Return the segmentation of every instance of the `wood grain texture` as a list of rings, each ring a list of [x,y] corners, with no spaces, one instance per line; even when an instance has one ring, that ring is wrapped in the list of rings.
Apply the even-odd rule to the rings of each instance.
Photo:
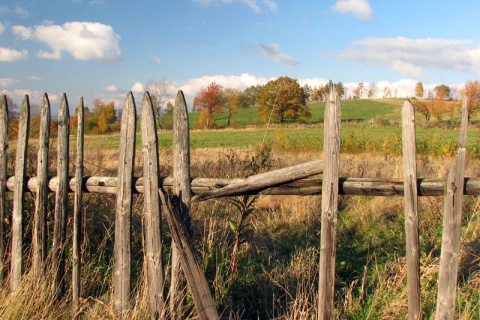
[[[317,319],[321,320],[328,319],[334,319],[334,298],[335,276],[336,248],[337,238],[336,240],[338,213],[339,167],[340,163],[340,134],[341,112],[340,99],[336,91],[333,85],[329,94],[325,110],[324,151],[324,168],[322,188],[323,189],[322,202],[321,225],[319,281],[319,290]]]
[[[56,272],[52,286],[53,293],[58,298],[63,296],[65,288],[65,256],[66,234],[66,229],[68,206],[68,197],[69,147],[69,119],[69,108],[66,95],[64,93],[60,106],[58,121],[58,135],[57,158],[57,168],[58,186],[56,192],[55,202],[54,221],[52,248],[52,253],[53,267]]]
[[[8,110],[7,99],[6,95],[2,95],[0,102],[0,221],[4,221],[4,217],[6,217],[6,195],[7,172],[8,148]],[[4,257],[5,255],[5,250],[3,241],[0,241],[0,282],[2,282],[4,277],[5,265]],[[4,234],[3,223],[0,223],[0,239],[4,239]]]
[[[402,109],[402,135],[404,174],[404,194],[406,245],[407,271],[408,305],[408,319],[415,320],[421,319],[420,268],[418,216],[417,166],[416,157],[415,109],[409,100],[404,102]]]
[[[18,136],[16,149],[15,170],[15,180],[13,201],[12,224],[12,242],[10,286],[12,291],[16,290],[20,282],[23,269],[23,212],[25,197],[26,155],[27,157],[28,141],[29,127],[30,111],[30,107],[28,95],[26,95],[23,101],[20,113]]]
[[[163,290],[164,286],[164,277],[162,259],[162,247],[161,218],[160,201],[158,192],[159,186],[159,169],[158,146],[156,127],[153,104],[149,93],[145,92],[142,105],[141,124],[143,167],[144,195],[144,234],[145,258],[147,265],[147,271],[150,313],[152,319],[161,319],[165,318],[165,306]]]
[[[130,308],[131,278],[131,222],[133,193],[132,189],[135,153],[136,115],[136,108],[132,92],[127,95],[122,114],[118,168],[118,179],[115,221],[114,265],[114,303],[115,313],[117,318],[124,318]]]

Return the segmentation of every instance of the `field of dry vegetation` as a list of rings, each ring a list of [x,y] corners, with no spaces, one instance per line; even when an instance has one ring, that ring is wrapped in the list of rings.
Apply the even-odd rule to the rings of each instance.
[[[243,196],[203,202],[192,205],[193,237],[219,311],[224,319],[315,319],[318,278],[321,196]],[[339,319],[405,319],[407,314],[405,239],[402,197],[378,197],[342,196],[340,206],[337,254],[336,303],[335,315]],[[85,212],[83,226],[82,307],[78,315],[85,319],[113,319],[113,232],[115,197],[110,195],[84,194]],[[265,148],[228,148],[192,149],[191,177],[239,177],[322,158],[321,151],[288,151],[269,146]],[[480,287],[480,201],[478,197],[465,196],[456,313],[458,319],[478,319]],[[424,197],[420,199],[420,228],[422,304],[425,320],[434,317],[442,228],[443,197]],[[19,290],[12,294],[6,289],[0,290],[0,319],[60,319],[73,318],[69,298],[52,301],[48,283],[32,292],[33,281],[27,273]],[[401,157],[359,153],[354,155],[342,154],[340,177],[403,177]],[[142,248],[142,195],[136,195],[134,204],[133,241],[132,251],[135,271],[131,319],[148,319],[148,306]],[[85,154],[87,175],[112,176],[116,174],[117,150],[89,150]],[[445,177],[449,159],[425,157],[419,159],[419,177]],[[171,148],[161,150],[161,175],[172,175]],[[480,176],[480,159],[467,159],[466,176]],[[31,234],[33,210],[26,210],[26,234],[28,239]],[[185,311],[185,318],[196,318],[193,305],[187,293],[188,307]],[[165,255],[169,258],[170,235],[165,222]],[[29,167],[30,173],[34,172],[36,157],[32,154]],[[141,159],[138,155],[136,177],[141,175]],[[31,194],[28,198],[30,209],[34,198]],[[8,232],[8,217],[5,223]]]

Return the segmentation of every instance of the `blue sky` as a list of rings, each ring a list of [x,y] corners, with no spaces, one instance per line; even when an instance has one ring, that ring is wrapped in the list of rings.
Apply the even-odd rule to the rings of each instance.
[[[476,27],[480,14],[480,2],[472,0],[448,1],[323,0],[286,1],[280,0],[175,0],[152,1],[94,0],[4,0],[0,5],[0,91],[20,103],[24,94],[29,94],[31,103],[40,104],[42,93],[48,92],[54,111],[63,92],[67,93],[72,110],[82,95],[89,106],[97,98],[114,101],[120,108],[129,90],[140,96],[149,80],[168,80],[170,93],[174,95],[179,88],[183,90],[190,105],[197,91],[214,81],[226,87],[242,89],[250,85],[261,84],[280,76],[288,76],[313,86],[323,85],[327,80],[341,81],[351,90],[360,82],[376,85],[378,96],[383,96],[383,87],[388,87],[399,96],[413,96],[415,82],[422,81],[427,91],[439,84],[446,84],[457,90],[468,80],[477,79],[480,72],[480,37]]]

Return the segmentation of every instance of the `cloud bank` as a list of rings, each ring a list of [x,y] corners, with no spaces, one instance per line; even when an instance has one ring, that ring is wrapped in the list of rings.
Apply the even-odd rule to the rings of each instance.
[[[362,40],[354,41],[351,48],[337,54],[332,55],[339,59],[379,65],[388,67],[403,75],[410,77],[417,77],[421,75],[424,68],[428,67],[437,69],[461,71],[471,71],[480,72],[480,47],[471,40],[454,40],[430,38],[418,39],[411,39],[403,37],[395,38],[367,38]]]
[[[100,23],[92,22],[68,22],[62,25],[39,25],[32,28],[23,26],[12,26],[12,33],[24,40],[35,40],[48,46],[51,51],[39,50],[36,54],[39,58],[46,59],[60,59],[64,51],[78,60],[90,60],[113,61],[117,60],[121,55],[121,51],[119,45],[120,36],[116,34],[111,26]]]

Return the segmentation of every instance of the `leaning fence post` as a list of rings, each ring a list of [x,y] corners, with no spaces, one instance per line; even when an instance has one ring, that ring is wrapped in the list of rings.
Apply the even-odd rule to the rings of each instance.
[[[149,93],[145,92],[142,104],[141,126],[143,164],[144,194],[144,230],[145,256],[147,267],[147,275],[150,309],[150,314],[152,319],[160,319],[165,318],[165,310],[163,288],[164,290],[164,279],[162,257],[161,211],[158,191],[159,187],[159,170],[158,143],[155,119],[152,101]]]
[[[190,151],[188,111],[184,96],[182,91],[178,91],[174,105],[173,120],[173,194],[177,196],[183,209],[181,211],[184,215],[182,219],[185,224],[187,232],[190,230],[190,205],[191,197],[190,174]],[[169,293],[170,303],[170,312],[172,317],[176,318],[181,316],[186,283],[184,273],[182,269],[178,251],[176,245],[172,245],[171,282]]]
[[[12,218],[12,244],[11,267],[11,280],[10,284],[12,292],[16,289],[20,283],[23,265],[23,257],[22,253],[23,247],[23,210],[25,198],[25,191],[26,161],[28,143],[30,108],[28,95],[26,95],[23,101],[20,113],[19,127],[17,145],[15,165],[15,181]]]
[[[459,251],[461,231],[462,206],[463,202],[464,182],[468,120],[468,113],[466,97],[464,97],[462,103],[462,119],[459,142],[459,146],[457,158],[452,160],[447,179],[444,201],[443,226],[438,287],[437,303],[436,310],[436,320],[450,319],[454,319],[457,282],[458,265],[460,252]]]
[[[68,190],[69,186],[68,182],[69,162],[69,108],[67,98],[64,93],[60,105],[58,121],[58,135],[57,168],[58,184],[56,192],[55,205],[53,238],[52,247],[53,263],[53,267],[55,271],[53,285],[53,292],[56,297],[61,297],[64,293],[65,271],[65,256],[66,230],[68,203]]]
[[[50,105],[48,96],[45,92],[42,103],[40,119],[39,144],[37,163],[37,187],[34,217],[34,225],[32,245],[33,257],[33,266],[32,266],[34,277],[36,282],[42,281],[43,272],[47,249],[47,227],[46,223],[48,194],[48,160],[50,129]]]
[[[409,319],[421,319],[420,278],[419,244],[418,223],[418,203],[416,151],[415,128],[415,113],[414,108],[410,101],[406,100],[403,105],[402,110],[402,135],[403,153],[404,175],[404,194],[405,216],[406,247],[407,269],[408,305]]]
[[[83,206],[82,200],[83,192],[82,184],[83,182],[83,163],[84,131],[84,106],[83,97],[81,97],[79,106],[77,110],[77,152],[75,176],[75,191],[74,202],[73,225],[72,262],[72,304],[73,312],[76,313],[79,307],[79,300],[81,292],[81,279],[80,275],[81,267],[81,252],[80,248],[81,244],[81,226]]]
[[[8,147],[8,108],[6,95],[3,95],[0,102],[1,103],[0,108],[0,222],[5,220],[3,219],[6,215],[6,198],[7,166],[7,159],[8,155],[7,151]],[[0,223],[0,284],[3,280],[4,270],[4,252],[3,237],[4,239],[3,223]]]
[[[327,100],[325,111],[324,150],[324,168],[322,188],[321,240],[320,247],[319,291],[317,319],[334,319],[334,297],[335,275],[337,219],[338,213],[339,160],[340,152],[340,132],[341,112],[340,99],[333,85]]]
[[[135,156],[136,124],[136,110],[135,103],[132,92],[129,92],[125,101],[122,115],[119,154],[118,169],[118,185],[115,220],[114,267],[114,297],[115,313],[118,318],[124,318],[129,308],[129,301],[131,289],[131,219],[132,209],[134,160]]]

